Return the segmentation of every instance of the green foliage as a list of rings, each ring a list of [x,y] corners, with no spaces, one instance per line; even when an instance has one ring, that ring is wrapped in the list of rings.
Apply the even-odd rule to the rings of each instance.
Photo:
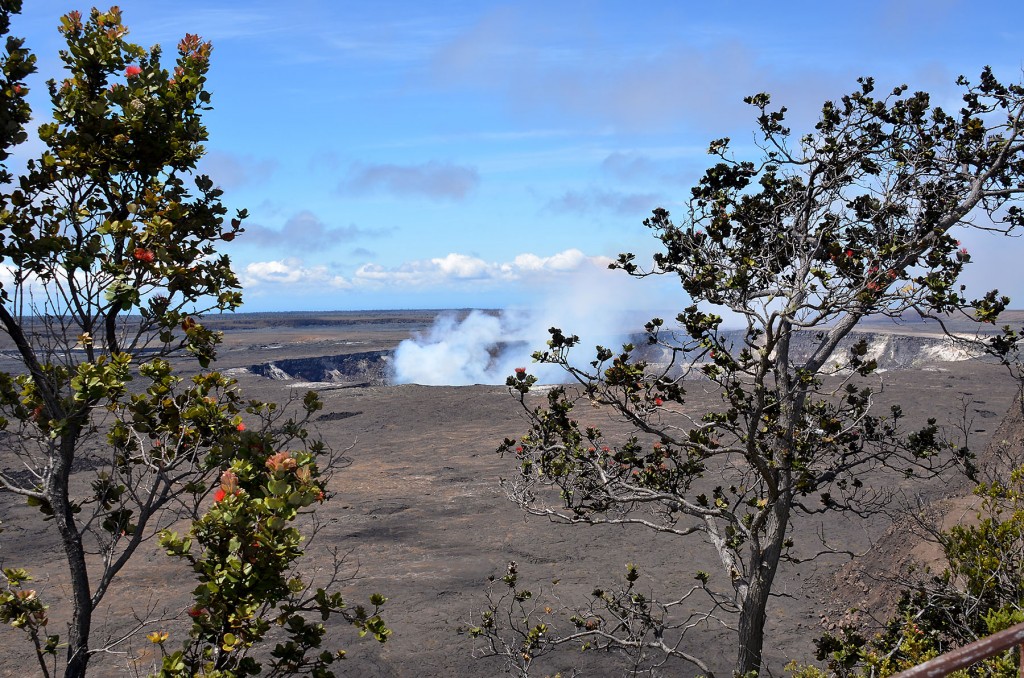
[[[59,635],[47,633],[49,619],[47,612],[48,606],[41,601],[35,589],[25,588],[23,584],[33,579],[25,569],[4,568],[2,573],[6,583],[5,589],[0,592],[0,622],[10,624],[13,628],[22,629],[29,637],[33,643],[42,668],[46,671],[45,659],[56,655],[59,645]]]
[[[826,662],[826,672],[810,667],[799,667],[797,675],[806,671],[845,676],[889,676],[956,648],[1024,622],[1024,471],[1024,466],[1013,471],[1007,481],[979,484],[974,493],[982,500],[977,523],[956,525],[938,536],[948,566],[939,574],[917,582],[902,592],[897,611],[880,632],[868,640],[858,628],[843,628],[838,635],[827,634],[817,641],[817,659]],[[1017,650],[1011,649],[954,674],[961,676],[1000,676],[1012,678],[1019,674]]]
[[[341,596],[321,587],[312,592],[292,568],[303,552],[303,536],[295,523],[307,507],[326,500],[324,481],[318,468],[316,451],[281,452],[278,437],[271,429],[259,432],[239,431],[230,442],[231,463],[220,475],[212,507],[194,523],[187,537],[164,530],[159,539],[169,554],[188,561],[199,581],[189,613],[193,620],[190,636],[183,649],[169,654],[165,649],[166,636],[157,638],[164,654],[160,676],[216,675],[221,676],[248,676],[262,671],[263,659],[251,655],[276,627],[286,635],[270,653],[269,666],[290,675],[306,673],[317,676],[334,675],[326,668],[345,653],[321,650],[327,627],[306,620],[309,613],[319,616],[322,622],[337,614],[358,629],[360,635],[370,634],[383,643],[391,633],[377,613],[386,600],[377,594],[371,597],[372,611],[360,606],[347,608]],[[319,409],[320,401],[310,392],[303,401],[307,415]],[[248,406],[251,413],[265,412],[269,406],[257,403]],[[193,543],[201,549],[193,554]],[[290,427],[302,424],[291,420]]]
[[[206,611],[181,652],[169,654],[163,670],[180,675],[210,667],[224,675],[250,675],[260,663],[247,653],[266,635],[270,608],[288,635],[273,651],[274,665],[325,675],[332,656],[308,657],[321,643],[325,627],[307,621],[307,615],[340,616],[383,642],[389,631],[376,613],[384,598],[373,597],[370,609],[350,606],[325,588],[305,596],[294,567],[303,537],[295,521],[325,497],[320,467],[326,447],[307,431],[308,416],[322,406],[313,393],[304,399],[302,417],[280,420],[275,405],[243,401],[231,379],[206,370],[185,380],[168,358],[188,354],[205,370],[215,358],[220,336],[199,322],[203,313],[235,310],[241,303],[239,283],[221,246],[241,233],[244,209],[231,218],[213,181],[196,170],[208,135],[202,119],[212,100],[206,88],[212,46],[195,35],[185,35],[167,66],[159,46],[147,49],[129,41],[119,8],[71,13],[60,18],[62,77],[46,82],[52,110],[38,130],[43,149],[18,177],[0,164],[0,266],[12,274],[0,287],[0,326],[15,345],[23,370],[0,374],[0,428],[12,471],[0,471],[0,490],[19,494],[55,526],[68,566],[67,634],[49,634],[46,610],[22,569],[7,568],[0,609],[1,620],[25,631],[34,644],[42,675],[83,676],[95,652],[89,637],[110,585],[142,542],[183,517],[195,520],[190,538],[164,537],[167,548],[192,563],[200,582],[196,604]],[[25,98],[36,59],[18,38],[8,37],[0,61],[0,163],[28,137],[24,127],[33,116]],[[201,511],[213,484],[233,478],[240,492]],[[21,1],[0,1],[0,35],[6,36]],[[88,483],[71,482],[80,461],[97,470]],[[257,433],[244,433],[243,415],[257,418]],[[149,639],[163,647],[169,635],[158,630]],[[189,538],[203,550],[193,556]]]

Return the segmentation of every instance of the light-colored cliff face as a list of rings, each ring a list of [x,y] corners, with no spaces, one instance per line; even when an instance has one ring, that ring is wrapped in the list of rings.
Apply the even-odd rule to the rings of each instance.
[[[962,361],[980,357],[983,353],[976,347],[970,346],[965,342],[941,335],[900,334],[883,332],[855,331],[841,342],[829,363],[830,369],[842,371],[848,362],[850,348],[862,340],[867,341],[867,352],[863,359],[876,361],[880,370],[917,369],[940,369],[943,363]],[[819,332],[798,331],[791,340],[791,357],[796,365],[808,360],[820,344],[821,338]],[[644,358],[654,367],[665,364],[670,356],[668,350],[657,346],[638,349]],[[726,333],[727,338],[737,342],[742,341],[742,333]]]
[[[909,335],[869,333],[854,333],[840,348],[847,349],[862,338],[868,339],[867,358],[876,360],[881,369],[895,369],[922,368],[945,362],[957,362],[981,356],[980,350],[948,337],[928,337]],[[809,342],[806,350],[813,350],[814,344]]]

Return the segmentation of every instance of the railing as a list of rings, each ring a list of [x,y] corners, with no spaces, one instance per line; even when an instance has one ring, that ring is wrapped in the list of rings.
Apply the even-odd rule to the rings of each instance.
[[[1017,645],[1021,654],[1020,671],[1020,678],[1024,678],[1024,622],[955,650],[951,651],[897,674],[894,678],[938,678],[988,658]]]

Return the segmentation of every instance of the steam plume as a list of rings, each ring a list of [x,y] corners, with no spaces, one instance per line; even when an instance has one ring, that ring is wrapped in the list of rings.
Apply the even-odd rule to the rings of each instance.
[[[568,334],[575,334],[581,337],[580,346],[574,350],[576,361],[583,365],[594,358],[594,347],[599,344],[616,350],[655,313],[635,310],[638,299],[636,282],[622,275],[603,271],[594,271],[587,274],[579,274],[557,286],[557,296],[536,310],[507,310],[499,312],[473,311],[461,319],[454,312],[440,315],[431,329],[424,334],[402,342],[396,350],[394,361],[396,383],[413,383],[435,385],[502,384],[516,367],[526,367],[544,383],[564,382],[566,374],[556,366],[531,364],[531,353],[545,349],[550,327],[558,327]]]

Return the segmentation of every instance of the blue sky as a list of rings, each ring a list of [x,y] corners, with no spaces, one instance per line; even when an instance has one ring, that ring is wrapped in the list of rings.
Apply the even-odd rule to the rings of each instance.
[[[739,153],[753,155],[751,113],[743,96],[764,90],[790,109],[794,131],[809,130],[822,102],[852,90],[859,75],[873,75],[884,89],[903,82],[955,106],[957,74],[975,75],[988,63],[1003,80],[1020,80],[1024,61],[1024,9],[1018,1],[790,2],[403,2],[123,0],[120,4],[134,40],[146,46],[161,42],[169,55],[186,31],[214,42],[210,80],[214,109],[205,117],[211,137],[203,167],[225,191],[228,205],[250,210],[247,231],[228,250],[245,285],[246,311],[531,306],[588,294],[602,302],[642,308],[679,308],[686,302],[672,281],[634,281],[603,269],[622,250],[648,255],[656,243],[641,223],[654,207],[678,208],[708,163],[707,141],[728,134]],[[978,263],[969,281],[979,288],[996,286],[1024,302],[1018,243],[972,234],[963,238]],[[49,0],[29,0],[12,28],[39,55],[40,79],[59,76],[57,17],[80,6]],[[45,116],[44,87],[35,86],[32,101],[40,120]]]

